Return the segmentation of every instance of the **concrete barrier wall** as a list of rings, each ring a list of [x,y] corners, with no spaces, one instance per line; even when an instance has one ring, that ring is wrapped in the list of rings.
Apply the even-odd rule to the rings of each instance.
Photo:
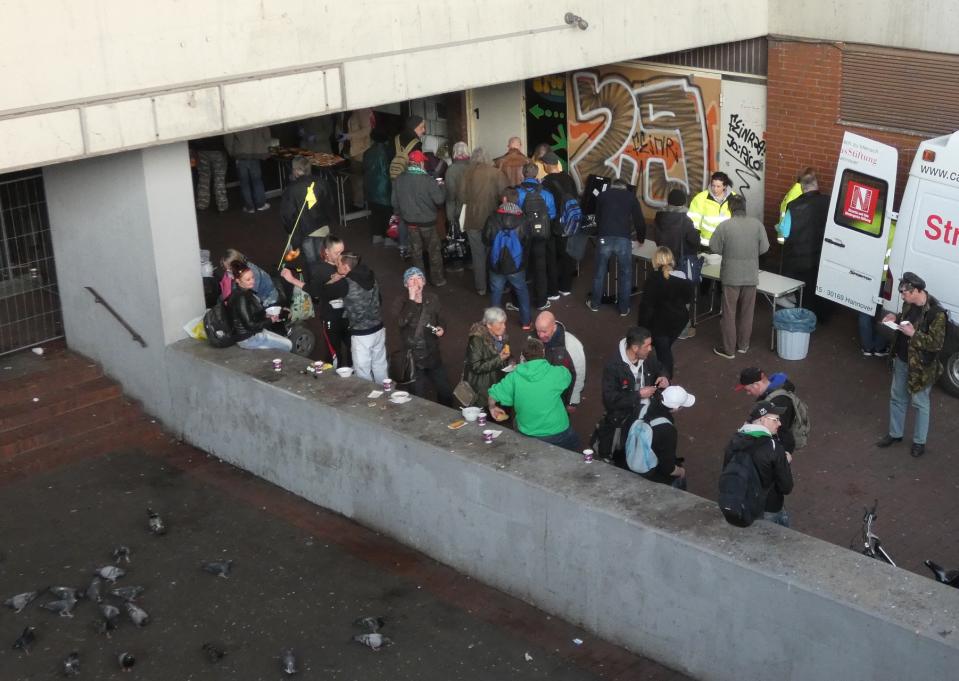
[[[712,502],[651,483],[600,462],[585,465],[576,455],[506,431],[491,445],[485,445],[475,424],[453,432],[445,427],[457,414],[421,399],[400,406],[366,398],[372,384],[327,373],[315,380],[299,373],[306,361],[289,355],[282,375],[270,370],[270,353],[214,349],[191,340],[168,346],[165,361],[172,408],[160,418],[180,429],[185,440],[303,497],[389,535],[465,573],[596,632],[600,636],[697,678],[722,680],[835,679],[872,681],[953,678],[959,666],[959,591],[767,522],[742,531],[726,524]]]

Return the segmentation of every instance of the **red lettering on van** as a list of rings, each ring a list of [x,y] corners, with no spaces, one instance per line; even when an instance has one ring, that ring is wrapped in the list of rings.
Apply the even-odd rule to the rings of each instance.
[[[956,245],[959,240],[959,228],[955,228],[950,219],[943,223],[943,217],[932,213],[927,219],[926,227],[923,234],[930,240],[942,240],[944,244],[952,245]]]

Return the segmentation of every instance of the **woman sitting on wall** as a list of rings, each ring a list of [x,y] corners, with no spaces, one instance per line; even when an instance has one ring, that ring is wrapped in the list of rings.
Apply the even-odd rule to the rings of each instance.
[[[256,293],[265,308],[276,304],[279,298],[279,294],[270,276],[263,270],[251,262],[240,252],[232,248],[226,250],[220,262],[223,272],[219,279],[220,295],[222,300],[227,300],[235,290],[236,284],[232,271],[235,264],[244,263],[249,266],[253,273],[254,279],[253,289]]]
[[[503,378],[502,370],[507,364],[510,357],[510,352],[506,330],[506,312],[497,306],[485,309],[482,322],[473,325],[470,329],[464,367],[463,379],[477,393],[472,406],[487,407],[489,388]]]
[[[278,322],[278,315],[267,315],[263,303],[255,291],[255,276],[251,265],[244,261],[233,263],[231,273],[237,287],[228,302],[233,325],[234,338],[238,346],[245,349],[275,349],[290,352],[292,348],[292,343],[288,338],[266,329],[267,321]]]

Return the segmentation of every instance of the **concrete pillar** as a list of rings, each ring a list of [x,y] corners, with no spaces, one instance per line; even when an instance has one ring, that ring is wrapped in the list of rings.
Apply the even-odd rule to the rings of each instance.
[[[187,144],[179,143],[53,166],[43,169],[67,343],[71,348],[98,361],[107,373],[122,383],[126,392],[163,420],[170,413],[169,392],[165,368],[165,346],[183,337],[182,324],[204,312],[196,220]],[[85,289],[92,286],[145,340],[145,348]]]

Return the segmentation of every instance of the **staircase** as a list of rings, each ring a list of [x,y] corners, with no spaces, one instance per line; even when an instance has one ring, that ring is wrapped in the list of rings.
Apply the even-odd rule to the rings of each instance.
[[[124,397],[121,386],[105,375],[97,363],[71,352],[61,342],[45,346],[42,356],[28,350],[0,358],[0,480],[45,470],[75,460],[133,446],[146,438],[160,436],[161,428],[146,416],[138,404]]]

